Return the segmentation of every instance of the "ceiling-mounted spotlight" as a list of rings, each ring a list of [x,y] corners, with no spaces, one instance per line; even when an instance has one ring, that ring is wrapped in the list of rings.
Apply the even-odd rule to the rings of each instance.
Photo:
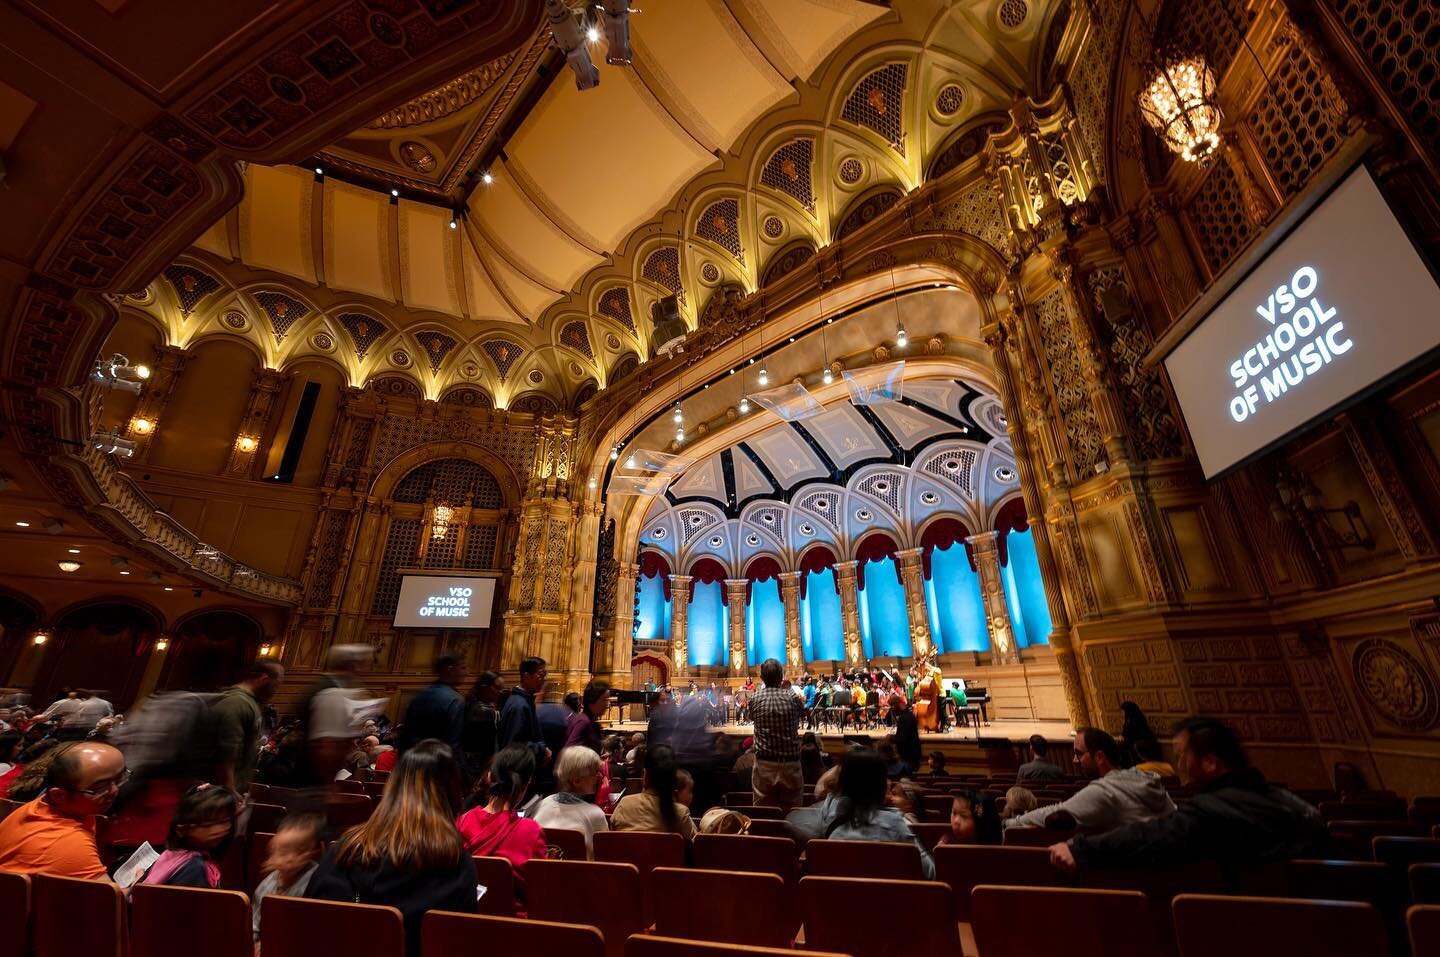
[[[486,185],[491,185],[494,181],[494,176],[489,170],[485,170],[482,174],[481,178],[483,183]]]
[[[72,573],[81,568],[83,563],[72,559],[61,560],[57,563],[60,570],[67,573]]]
[[[324,171],[322,167],[317,166],[314,168],[314,172],[316,179],[323,179],[324,175]]]
[[[400,192],[398,188],[392,188],[390,192],[392,198],[397,198],[400,196]]]
[[[131,365],[127,357],[117,352],[107,359],[98,359],[92,371],[91,380],[108,389],[116,389],[137,394],[141,391],[143,381],[149,379],[151,372],[149,368],[143,364]]]
[[[47,633],[43,631],[38,631],[33,635],[32,640],[33,644],[39,646],[43,645],[47,642],[49,637]]]
[[[47,532],[53,535],[61,534],[65,530],[65,526],[62,520],[53,517],[46,519],[43,526]]]
[[[577,88],[581,90],[591,89],[600,83],[599,72],[590,57],[586,44],[585,33],[578,14],[570,9],[562,0],[546,0],[545,7],[553,39],[559,49],[565,54],[567,62],[575,74]]]
[[[122,438],[112,433],[104,431],[98,431],[91,438],[91,443],[94,448],[102,453],[119,455],[128,458],[133,455],[137,445],[134,441]]]
[[[629,14],[636,11],[630,9],[626,0],[603,0],[597,6],[601,9],[604,29],[607,41],[607,52],[606,63],[613,65],[630,65],[632,57],[629,32]]]
[[[592,24],[586,28],[586,37],[587,41],[593,44],[598,42],[600,38],[600,32],[598,28]]]
[[[131,427],[135,433],[142,435],[147,435],[154,431],[155,423],[153,420],[142,417],[138,417],[132,420]]]
[[[163,652],[167,650],[169,646],[169,639],[161,635],[155,642],[155,649],[159,652]]]
[[[908,340],[906,329],[902,324],[897,327],[896,338],[896,343],[897,347],[902,348],[906,347]]]
[[[458,213],[452,212],[452,216],[448,224],[449,228],[453,230],[458,228]]]

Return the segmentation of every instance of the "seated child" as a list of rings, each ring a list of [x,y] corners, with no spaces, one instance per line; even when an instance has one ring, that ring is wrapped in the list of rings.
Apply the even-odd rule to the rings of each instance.
[[[172,818],[164,850],[138,882],[144,884],[215,889],[220,883],[220,862],[236,832],[238,800],[234,792],[217,785],[202,783],[189,788],[181,797]]]
[[[690,772],[680,768],[676,773],[675,803],[689,807],[693,805],[694,787],[694,780]]]
[[[317,813],[288,814],[279,824],[269,846],[263,869],[268,872],[256,889],[252,897],[252,928],[254,940],[257,944],[260,939],[262,900],[269,895],[303,897],[324,849],[322,836],[326,823],[324,816]]]
[[[993,798],[980,792],[971,790],[957,793],[953,799],[950,819],[951,831],[940,840],[939,844],[1001,845],[1002,836],[1000,819]]]

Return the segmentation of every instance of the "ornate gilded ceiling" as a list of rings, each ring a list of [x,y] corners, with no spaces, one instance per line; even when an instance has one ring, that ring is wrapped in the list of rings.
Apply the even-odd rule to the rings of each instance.
[[[216,332],[247,337],[275,368],[304,355],[324,355],[341,365],[355,386],[382,375],[410,376],[431,399],[460,383],[484,390],[501,408],[523,391],[544,390],[566,405],[602,387],[652,353],[650,307],[672,293],[692,329],[718,289],[752,293],[885,210],[906,192],[976,155],[1016,90],[1033,87],[1063,28],[1069,4],[1044,0],[897,0],[890,9],[857,0],[657,0],[632,18],[634,67],[602,66],[599,87],[578,92],[568,70],[537,86],[536,73],[546,59],[545,36],[372,121],[322,151],[327,176],[302,166],[247,166],[245,199],[131,305],[147,313],[176,345]],[[475,185],[455,213],[434,196],[456,204],[484,165],[493,182]]]

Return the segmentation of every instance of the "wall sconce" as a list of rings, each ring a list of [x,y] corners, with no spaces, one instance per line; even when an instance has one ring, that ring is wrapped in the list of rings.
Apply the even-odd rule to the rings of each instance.
[[[255,437],[247,435],[241,435],[237,441],[237,447],[241,453],[253,453],[258,447],[258,441]]]
[[[1272,516],[1280,523],[1290,515],[1308,532],[1313,532],[1314,544],[1321,548],[1339,550],[1350,548],[1373,550],[1376,544],[1363,517],[1358,502],[1351,500],[1338,507],[1326,506],[1317,487],[1306,478],[1282,467],[1275,480],[1276,499],[1271,506]]]
[[[37,646],[42,646],[48,641],[49,637],[47,633],[43,631],[37,631],[32,638],[32,643]]]
[[[270,643],[265,643],[260,646],[258,653],[260,657],[270,657],[273,651],[273,647]]]
[[[158,652],[165,652],[168,648],[170,643],[168,638],[162,636],[156,640],[155,649]]]
[[[137,434],[142,435],[149,435],[155,430],[155,421],[146,418],[140,417],[133,420],[131,426],[132,430]]]

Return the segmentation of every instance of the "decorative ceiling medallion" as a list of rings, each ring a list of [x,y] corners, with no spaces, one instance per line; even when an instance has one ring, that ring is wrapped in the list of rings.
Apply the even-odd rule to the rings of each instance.
[[[777,240],[784,234],[784,222],[779,216],[771,215],[765,218],[762,227],[764,235],[768,238],[773,240]]]
[[[859,182],[863,174],[863,166],[858,158],[848,157],[841,162],[839,169],[839,177],[841,182],[847,185],[853,185]]]
[[[537,385],[541,384],[544,380],[544,375],[539,369],[532,369],[527,376],[528,381],[532,384]]]
[[[424,174],[428,174],[434,171],[438,164],[435,156],[425,145],[412,140],[403,142],[399,148],[399,154],[402,161],[414,171]]]
[[[719,280],[720,276],[720,271],[713,263],[707,262],[702,265],[701,273],[702,279],[707,283],[713,284]]]
[[[391,353],[390,359],[392,364],[401,367],[408,367],[411,363],[411,358],[408,353],[402,350],[396,350]]]
[[[335,343],[333,337],[325,332],[318,332],[311,337],[310,342],[315,348],[325,352],[333,350]]]
[[[953,116],[960,111],[964,99],[963,88],[958,84],[950,83],[942,87],[937,94],[935,104],[936,112],[942,116],[948,117]]]
[[[1008,29],[1018,28],[1027,18],[1029,11],[1027,0],[1003,0],[999,8],[998,17],[1000,24]]]
[[[578,363],[572,360],[568,363],[568,368],[571,374],[577,378],[583,375],[583,369]]]
[[[618,351],[622,346],[620,339],[612,333],[608,333],[605,340],[607,348],[613,351]]]
[[[237,330],[244,330],[248,325],[248,321],[245,315],[238,311],[232,310],[225,313],[222,321],[227,327]]]
[[[480,374],[480,365],[476,362],[472,360],[462,363],[459,369],[461,375],[468,379],[476,379]]]
[[[1440,694],[1428,672],[1420,661],[1396,643],[1379,638],[1362,641],[1354,651],[1352,666],[1357,684],[1373,708],[1388,720],[1409,731],[1424,731],[1434,726],[1440,716]]]

